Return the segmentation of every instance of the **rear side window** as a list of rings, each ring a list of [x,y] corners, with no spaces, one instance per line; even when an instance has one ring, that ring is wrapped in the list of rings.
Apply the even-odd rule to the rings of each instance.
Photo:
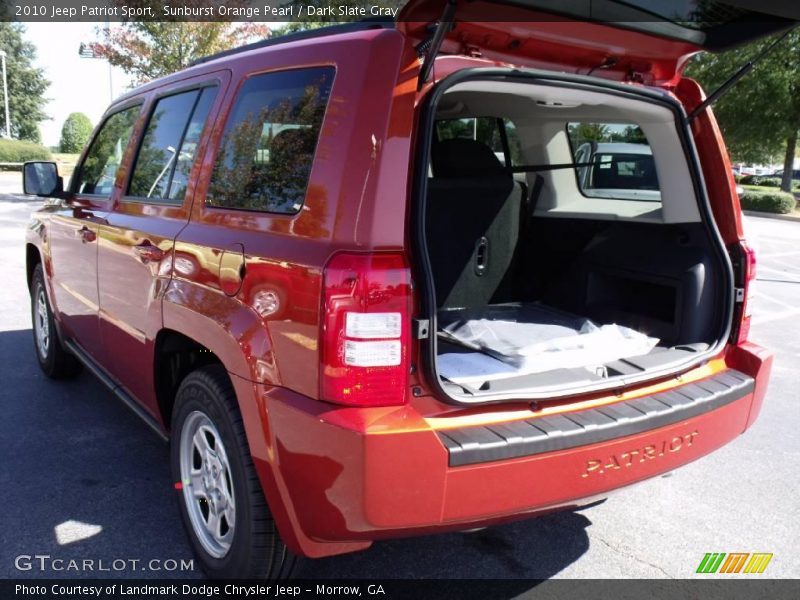
[[[113,189],[117,171],[128,143],[141,107],[137,105],[113,114],[106,120],[94,138],[78,173],[73,189],[79,194],[110,196]]]
[[[515,124],[508,119],[495,117],[477,117],[473,118],[451,119],[436,120],[436,131],[438,140],[442,141],[456,138],[477,140],[490,147],[504,166],[516,166],[522,163],[521,143]]]
[[[297,213],[303,205],[316,147],[334,76],[333,67],[321,67],[264,74],[250,77],[242,87],[227,123],[205,202],[210,206],[288,214]]]
[[[197,144],[216,92],[215,87],[207,87],[165,97],[158,100],[152,113],[136,159],[127,194],[130,196],[178,204],[182,203],[187,187],[188,175],[194,161]]]
[[[568,123],[567,130],[576,165],[575,170],[580,190],[586,197],[660,201],[660,188],[655,163],[650,145],[641,128],[633,124],[601,123]]]

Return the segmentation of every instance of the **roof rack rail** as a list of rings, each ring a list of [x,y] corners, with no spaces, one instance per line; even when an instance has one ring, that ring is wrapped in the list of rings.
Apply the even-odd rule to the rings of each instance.
[[[252,50],[303,40],[361,31],[394,28],[395,21],[379,17],[328,26],[309,30],[301,31],[263,40],[203,57],[192,62],[189,66],[194,66],[224,57]]]

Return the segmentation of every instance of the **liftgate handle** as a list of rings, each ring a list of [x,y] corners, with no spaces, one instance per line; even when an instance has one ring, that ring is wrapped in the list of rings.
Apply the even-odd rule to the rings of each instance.
[[[484,276],[488,263],[489,255],[489,241],[485,236],[480,238],[476,244],[475,256],[474,273],[479,276]]]

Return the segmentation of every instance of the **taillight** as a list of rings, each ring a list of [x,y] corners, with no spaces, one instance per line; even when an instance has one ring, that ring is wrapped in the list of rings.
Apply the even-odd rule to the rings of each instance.
[[[363,254],[339,253],[329,261],[323,272],[323,316],[321,326],[321,357],[320,396],[323,400],[354,406],[374,406],[397,405],[405,403],[408,383],[411,299],[411,282],[410,273],[403,254],[383,253]]]
[[[754,285],[756,277],[756,258],[754,250],[742,239],[734,249],[733,260],[735,279],[736,295],[735,326],[734,331],[736,344],[742,344],[748,340],[752,315],[754,292]]]

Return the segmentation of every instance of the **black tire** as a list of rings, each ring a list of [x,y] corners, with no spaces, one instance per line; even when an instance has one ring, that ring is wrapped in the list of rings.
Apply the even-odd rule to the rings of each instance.
[[[231,479],[226,486],[232,489],[235,502],[235,514],[232,538],[224,556],[216,557],[205,548],[193,524],[189,502],[206,503],[206,512],[211,510],[208,500],[192,500],[192,486],[184,482],[178,495],[179,506],[183,523],[202,568],[211,579],[281,579],[289,577],[295,566],[296,558],[281,540],[265,500],[252,460],[234,390],[227,373],[221,365],[210,365],[194,371],[183,380],[176,395],[172,421],[171,454],[171,465],[174,482],[182,482],[181,457],[182,432],[187,426],[187,439],[191,432],[192,422],[198,418],[197,412],[208,418],[221,439]],[[192,466],[198,455],[191,451]]]
[[[55,325],[54,317],[46,291],[43,269],[41,263],[34,268],[31,283],[31,311],[34,348],[40,368],[49,377],[53,379],[63,379],[73,377],[79,373],[82,367],[79,361],[64,346]],[[45,328],[47,332],[47,342],[40,341],[39,334]]]

